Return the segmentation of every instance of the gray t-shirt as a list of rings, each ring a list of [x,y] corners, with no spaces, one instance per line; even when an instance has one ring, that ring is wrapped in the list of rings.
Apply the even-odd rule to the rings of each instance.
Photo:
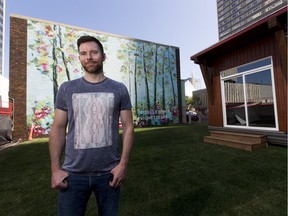
[[[100,173],[109,171],[118,164],[120,159],[119,148],[119,115],[121,110],[128,110],[132,107],[128,91],[124,84],[113,80],[109,78],[105,78],[102,82],[96,83],[91,83],[82,78],[66,82],[61,85],[57,94],[56,104],[55,108],[68,112],[68,133],[66,138],[65,157],[62,168],[70,172],[83,173]]]

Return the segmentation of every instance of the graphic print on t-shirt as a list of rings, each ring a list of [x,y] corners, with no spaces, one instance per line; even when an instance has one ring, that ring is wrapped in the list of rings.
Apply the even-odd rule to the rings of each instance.
[[[74,145],[75,149],[79,149],[100,148],[112,145],[112,119],[113,115],[114,95],[113,93],[104,93],[83,93],[73,94],[72,99],[74,115],[75,127],[75,143]]]

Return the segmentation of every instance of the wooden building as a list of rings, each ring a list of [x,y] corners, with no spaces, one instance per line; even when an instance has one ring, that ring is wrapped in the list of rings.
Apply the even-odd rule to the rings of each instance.
[[[262,135],[266,137],[268,144],[282,145],[287,146],[287,8],[283,8],[275,13],[250,26],[243,30],[192,56],[191,59],[197,64],[199,64],[205,82],[208,95],[209,130],[211,135],[215,132],[239,133],[249,135]]]

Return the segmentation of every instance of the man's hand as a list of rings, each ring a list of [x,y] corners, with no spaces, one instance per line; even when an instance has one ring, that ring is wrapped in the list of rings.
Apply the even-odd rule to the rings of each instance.
[[[58,189],[62,190],[67,188],[68,187],[68,183],[67,183],[66,179],[68,175],[69,174],[65,171],[61,169],[60,169],[56,171],[54,171],[52,172],[51,183],[51,187],[54,189]]]
[[[120,164],[119,164],[111,170],[111,172],[113,175],[113,179],[110,183],[110,186],[116,188],[120,187],[123,182],[124,181],[126,177],[126,173],[127,171],[126,166],[124,166]]]

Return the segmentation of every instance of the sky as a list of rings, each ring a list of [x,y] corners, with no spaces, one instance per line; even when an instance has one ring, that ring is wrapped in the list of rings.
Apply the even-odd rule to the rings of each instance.
[[[173,0],[147,0],[143,1],[137,0],[111,0],[107,1],[89,0],[51,0],[47,1],[31,0],[6,0],[5,7],[5,19],[4,76],[9,78],[9,36],[10,14],[18,15],[50,21],[82,28],[143,40],[171,46],[179,47],[180,53],[180,78],[183,79],[193,77],[200,80],[200,88],[205,88],[200,68],[197,64],[190,60],[191,56],[213,45],[218,42],[218,26],[216,0],[181,0],[177,1]]]

